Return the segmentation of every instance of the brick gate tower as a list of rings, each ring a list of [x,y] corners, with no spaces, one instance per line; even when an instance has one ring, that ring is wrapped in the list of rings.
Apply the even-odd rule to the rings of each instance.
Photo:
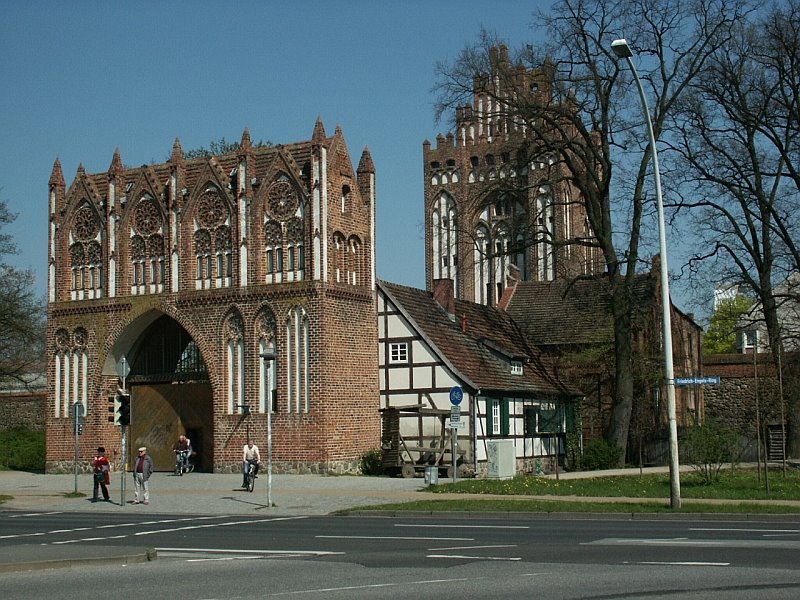
[[[172,469],[172,447],[181,432],[191,436],[199,465],[205,471],[238,470],[243,443],[251,436],[262,449],[266,446],[267,412],[272,401],[273,462],[278,472],[318,472],[355,470],[359,456],[379,442],[375,300],[375,170],[367,148],[355,170],[340,128],[329,138],[318,119],[309,141],[277,146],[253,146],[246,129],[238,149],[223,155],[186,159],[177,138],[166,163],[126,168],[117,150],[106,173],[88,174],[81,165],[68,189],[57,159],[49,183],[49,272],[47,470],[71,469],[75,441],[70,413],[79,404],[87,414],[78,454],[87,459],[102,444],[120,465],[120,428],[113,425],[110,401],[121,384],[116,368],[123,356],[131,368],[125,383],[133,398],[128,449],[147,446],[159,470]]]
[[[455,116],[455,134],[437,135],[435,147],[427,140],[423,143],[425,220],[426,286],[432,292],[434,280],[453,279],[456,298],[493,306],[501,298],[508,277],[526,281],[546,281],[604,272],[601,253],[590,243],[594,239],[579,192],[569,181],[564,165],[508,107],[508,98],[524,104],[518,94],[525,93],[525,101],[552,103],[552,65],[533,70],[510,63],[507,46],[500,46],[491,50],[491,72],[474,79],[472,104],[458,107]]]

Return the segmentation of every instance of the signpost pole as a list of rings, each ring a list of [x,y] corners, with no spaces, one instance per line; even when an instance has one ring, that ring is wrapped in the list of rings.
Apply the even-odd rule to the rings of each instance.
[[[458,429],[461,425],[460,416],[460,410],[459,406],[463,398],[463,392],[460,386],[455,386],[450,389],[451,413],[450,425],[451,439],[452,477],[453,484],[457,482],[457,447]]]
[[[121,427],[121,495],[120,506],[125,507],[125,494],[126,488],[125,483],[127,472],[127,434],[128,426],[124,423]],[[117,371],[122,383],[122,391],[127,393],[126,383],[126,379],[130,371],[130,367],[124,355],[117,364]],[[132,413],[132,406],[130,406]]]
[[[78,491],[78,465],[79,443],[79,424],[80,426],[83,410],[83,405],[79,402],[75,402],[72,406],[73,415],[74,437],[74,468],[73,466],[74,473],[74,491],[76,495]]]

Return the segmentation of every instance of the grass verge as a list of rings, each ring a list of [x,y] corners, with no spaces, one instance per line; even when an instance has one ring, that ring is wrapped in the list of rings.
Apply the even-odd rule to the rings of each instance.
[[[350,509],[344,512],[363,511],[456,512],[533,513],[602,513],[639,514],[658,513],[681,514],[717,514],[721,513],[748,514],[800,514],[800,507],[781,505],[766,505],[743,502],[726,504],[694,503],[683,503],[681,509],[676,511],[671,508],[668,500],[663,503],[643,502],[631,502],[617,503],[547,500],[513,499],[492,499],[426,500],[389,504],[367,506]]]

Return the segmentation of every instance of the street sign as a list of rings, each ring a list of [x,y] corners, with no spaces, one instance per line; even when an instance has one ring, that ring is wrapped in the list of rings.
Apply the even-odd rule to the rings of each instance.
[[[70,406],[70,410],[71,416],[76,417],[85,417],[85,408],[81,402],[75,402]]]
[[[719,385],[721,380],[719,376],[700,377],[696,376],[694,377],[676,377],[673,383],[677,386],[696,385]]]
[[[124,380],[129,375],[130,371],[130,366],[125,357],[123,356],[119,361],[117,365],[117,373],[120,378]]]
[[[454,422],[451,420],[446,420],[446,428],[449,429],[461,429],[465,428],[466,424],[466,423],[462,421],[458,421]]]
[[[451,412],[450,419],[452,423],[455,423],[460,422],[460,408],[457,406],[453,405],[452,407],[451,405]]]
[[[450,391],[450,400],[452,405],[458,406],[461,402],[463,398],[463,392],[460,386],[453,386]]]

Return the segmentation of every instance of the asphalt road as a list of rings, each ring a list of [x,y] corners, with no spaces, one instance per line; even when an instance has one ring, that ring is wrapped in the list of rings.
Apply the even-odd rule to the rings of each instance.
[[[502,518],[448,515],[432,517],[304,516],[210,516],[79,513],[46,514],[6,513],[1,520],[0,547],[13,550],[44,544],[68,549],[148,546],[157,549],[159,560],[141,565],[93,567],[59,571],[60,588],[48,583],[47,572],[0,574],[0,589],[9,597],[79,597],[78,591],[92,593],[90,573],[105,569],[122,595],[129,584],[134,597],[165,597],[164,576],[177,591],[170,598],[221,598],[289,596],[296,598],[408,598],[409,593],[422,598],[525,598],[536,588],[536,596],[551,598],[669,598],[800,598],[800,525],[795,521],[678,520],[578,519],[538,518],[529,516]]]

